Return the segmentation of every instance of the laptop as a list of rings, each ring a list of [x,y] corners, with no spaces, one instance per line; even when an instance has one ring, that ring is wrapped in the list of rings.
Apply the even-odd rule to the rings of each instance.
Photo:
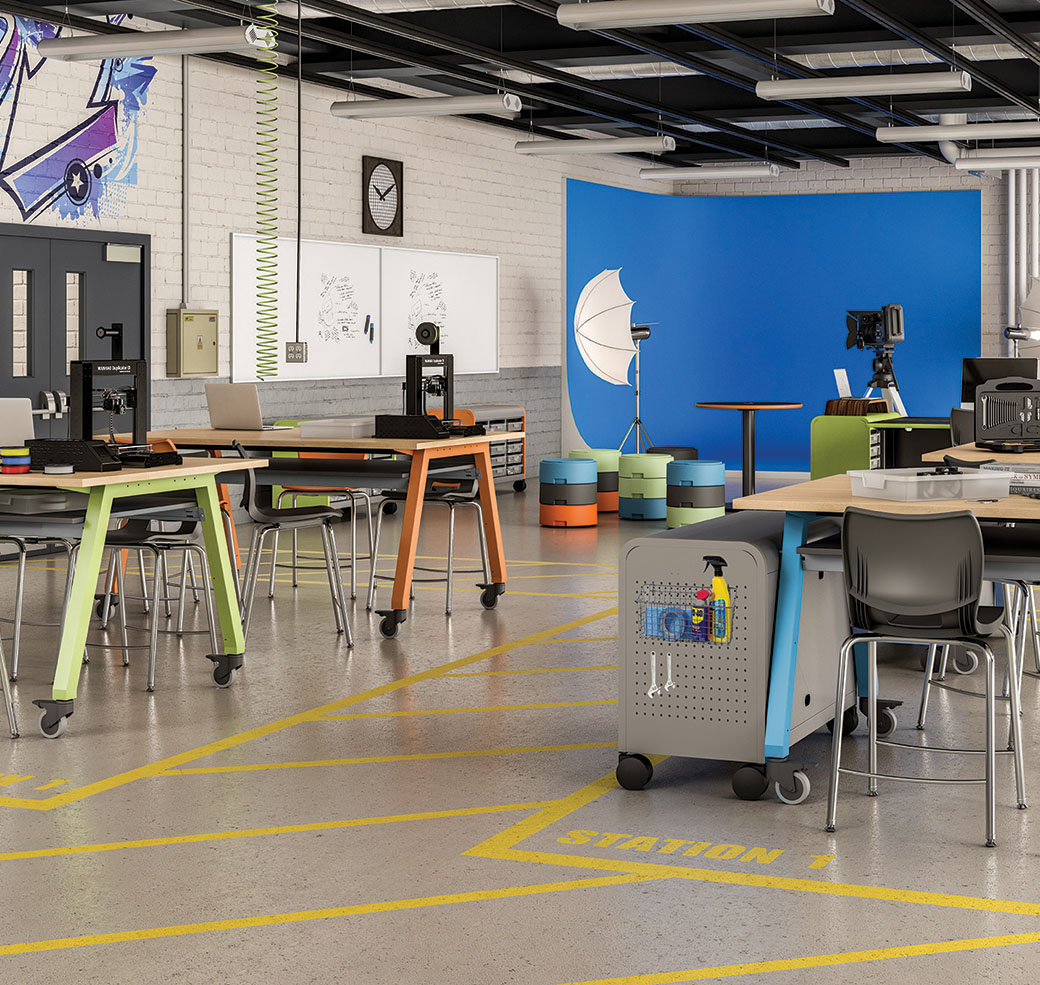
[[[263,425],[257,386],[253,384],[242,384],[206,383],[205,389],[210,419],[211,429],[242,430],[273,430],[290,429],[287,425]]]

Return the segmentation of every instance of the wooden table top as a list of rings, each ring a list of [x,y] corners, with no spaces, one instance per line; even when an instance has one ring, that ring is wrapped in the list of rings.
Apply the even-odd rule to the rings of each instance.
[[[298,449],[340,451],[376,451],[390,449],[403,452],[431,449],[447,449],[505,439],[512,440],[525,438],[525,431],[495,432],[485,435],[439,439],[372,438],[303,438],[298,427],[280,429],[259,431],[249,430],[244,431],[206,428],[185,428],[154,430],[148,433],[148,441],[170,440],[179,447],[231,449],[235,440],[250,449],[289,450]]]
[[[1018,453],[1000,452],[977,448],[973,442],[962,445],[941,449],[923,454],[922,459],[929,462],[942,462],[946,455],[968,462],[996,461],[1001,463],[1020,464],[1024,466],[1040,462],[1040,451]]]
[[[733,509],[814,513],[819,514],[842,514],[849,505],[879,512],[907,514],[933,514],[969,510],[980,518],[1010,520],[1029,520],[1040,521],[1040,500],[1014,495],[996,501],[936,500],[909,502],[894,501],[852,496],[850,478],[843,474],[804,482],[734,499]]]
[[[773,402],[735,401],[737,402],[699,402],[694,405],[699,408],[716,409],[757,410],[784,409],[798,409],[803,407],[802,403]]]
[[[267,459],[236,459],[192,457],[187,459],[180,465],[169,465],[150,468],[127,468],[105,472],[88,472],[78,471],[69,475],[49,475],[42,472],[33,472],[22,474],[4,474],[0,479],[0,487],[24,487],[78,489],[170,478],[195,476],[265,468],[269,464]]]

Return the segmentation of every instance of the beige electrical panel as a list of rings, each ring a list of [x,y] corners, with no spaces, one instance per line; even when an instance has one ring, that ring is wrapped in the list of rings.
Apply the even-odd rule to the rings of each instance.
[[[167,314],[167,376],[173,378],[210,377],[218,375],[218,311],[212,310],[168,309]]]

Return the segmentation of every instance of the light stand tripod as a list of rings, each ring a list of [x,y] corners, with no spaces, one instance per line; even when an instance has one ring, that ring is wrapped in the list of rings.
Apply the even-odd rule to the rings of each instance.
[[[894,374],[893,363],[892,359],[894,346],[887,345],[875,347],[875,356],[872,366],[874,374],[863,397],[869,398],[875,388],[879,390],[882,397],[888,400],[890,409],[905,417],[907,413],[899,393],[899,386]]]
[[[623,451],[626,443],[633,430],[636,443],[636,454],[641,453],[654,445],[642,422],[640,415],[640,342],[650,337],[650,327],[646,325],[637,325],[633,324],[630,329],[635,348],[634,390],[635,394],[635,415],[619,447],[619,451]]]

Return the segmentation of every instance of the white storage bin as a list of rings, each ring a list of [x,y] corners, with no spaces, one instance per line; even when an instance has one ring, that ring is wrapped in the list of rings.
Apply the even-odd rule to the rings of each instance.
[[[857,470],[848,470],[853,496],[904,502],[932,500],[993,500],[1009,496],[1010,475],[972,468],[960,468],[958,474],[946,475],[931,474],[924,466],[917,468]]]
[[[322,438],[335,439],[364,438],[373,437],[375,429],[375,416],[348,417],[303,421],[299,423],[300,436],[304,438]]]

